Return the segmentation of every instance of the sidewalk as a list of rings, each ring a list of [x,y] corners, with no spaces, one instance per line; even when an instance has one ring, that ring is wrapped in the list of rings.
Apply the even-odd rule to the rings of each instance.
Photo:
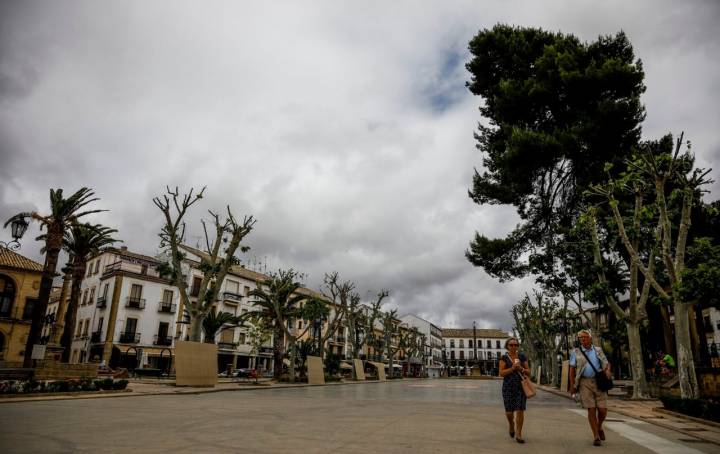
[[[651,400],[633,401],[610,396],[608,403],[608,411],[644,421],[668,429],[674,430],[688,436],[694,437],[713,444],[720,445],[720,424],[709,421],[704,421],[664,410],[662,403],[658,400]],[[542,384],[539,389],[571,400],[570,394]]]

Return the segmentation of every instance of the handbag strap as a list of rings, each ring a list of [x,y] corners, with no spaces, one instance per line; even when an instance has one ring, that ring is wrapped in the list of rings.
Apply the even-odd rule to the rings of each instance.
[[[592,362],[584,351],[584,350],[581,345],[581,347],[579,347],[579,349],[585,358],[586,358],[587,362],[592,368],[595,374],[599,373],[598,372],[598,370],[597,370]],[[596,354],[597,356],[597,352],[596,350]],[[593,348],[595,348],[594,345]]]

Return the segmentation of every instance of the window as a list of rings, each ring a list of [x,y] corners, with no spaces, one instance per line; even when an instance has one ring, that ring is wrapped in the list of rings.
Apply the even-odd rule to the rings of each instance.
[[[147,274],[148,266],[147,264],[142,264],[141,267],[141,273],[142,275],[146,275]]]
[[[81,300],[81,305],[83,305],[87,304],[87,299],[89,291],[89,289],[85,289],[83,293],[82,302]]]
[[[459,341],[459,348],[464,348],[464,341],[465,340],[461,339]]]
[[[126,320],[125,329],[125,333],[132,334],[136,332],[137,323],[137,319],[133,318],[129,318]]]
[[[501,342],[500,340],[496,340],[496,348],[500,349],[501,347]]]
[[[492,359],[493,357],[493,353],[489,351],[488,353],[487,351],[487,357],[488,359]]]
[[[191,291],[191,296],[197,297],[199,295],[201,283],[202,283],[202,278],[200,277],[193,277],[193,279]]]
[[[298,328],[299,330],[302,329],[302,321],[298,321]]]
[[[86,277],[88,277],[92,274],[93,264],[91,261],[89,264],[88,262],[87,268]]]
[[[450,357],[453,361],[455,358],[455,351],[451,351],[450,353]]]
[[[231,293],[238,294],[239,294],[239,287],[240,283],[236,281],[231,280],[227,280],[226,285],[226,291]]]
[[[76,338],[80,337],[81,332],[83,323],[82,324],[82,320],[78,321],[76,328],[75,336]]]
[[[455,343],[454,339],[451,339],[450,342],[450,348],[455,348]]]
[[[245,344],[246,342],[246,334],[244,333],[240,333],[239,338],[239,343],[241,344]]]
[[[130,300],[134,302],[138,302],[141,300],[142,294],[142,285],[136,284],[132,284],[131,289]]]
[[[104,317],[100,317],[98,321],[97,330],[97,332],[101,332],[103,328]]]
[[[108,294],[109,284],[110,283],[106,283],[103,288],[102,298],[106,298]]]
[[[173,297],[173,291],[171,290],[167,289],[163,290],[162,302],[168,304],[172,303]]]
[[[250,291],[250,287],[248,286],[244,286],[244,294],[247,298],[249,295]]]
[[[459,353],[459,359],[461,360],[465,359],[464,356],[464,351],[461,350]]]
[[[232,329],[228,329],[221,331],[220,338],[220,342],[226,343],[230,343],[230,344],[234,343],[234,330]]]
[[[90,319],[86,319],[83,326],[83,330],[82,332],[83,336],[87,336],[88,334],[89,329]]]
[[[100,261],[100,259],[98,259],[95,263],[94,274],[95,274],[99,273]]]
[[[13,304],[15,299],[16,292],[14,282],[10,278],[6,276],[0,275],[0,317],[11,317],[11,313]]]
[[[33,312],[37,304],[37,300],[35,299],[26,299],[25,307],[24,308],[22,318],[24,320],[32,320],[33,316]]]
[[[492,345],[491,340],[487,340],[486,344],[487,348],[492,348]]]
[[[468,343],[469,348],[473,348],[473,340],[469,340]]]
[[[94,287],[90,289],[90,294],[88,300],[88,304],[93,304],[94,300],[95,291],[95,287]]]

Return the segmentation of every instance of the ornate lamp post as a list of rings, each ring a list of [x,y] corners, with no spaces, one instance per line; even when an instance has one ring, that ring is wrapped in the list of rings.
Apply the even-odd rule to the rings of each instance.
[[[0,247],[10,250],[14,251],[20,249],[21,246],[18,240],[24,235],[28,227],[28,222],[23,219],[22,217],[11,222],[11,235],[13,238],[13,240],[9,242],[0,241]]]

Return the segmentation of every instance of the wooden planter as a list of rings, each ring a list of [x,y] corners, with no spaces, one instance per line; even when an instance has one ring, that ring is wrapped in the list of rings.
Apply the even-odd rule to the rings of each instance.
[[[217,345],[207,343],[183,341],[178,341],[175,346],[175,356],[176,386],[215,387],[218,383],[217,360]]]

